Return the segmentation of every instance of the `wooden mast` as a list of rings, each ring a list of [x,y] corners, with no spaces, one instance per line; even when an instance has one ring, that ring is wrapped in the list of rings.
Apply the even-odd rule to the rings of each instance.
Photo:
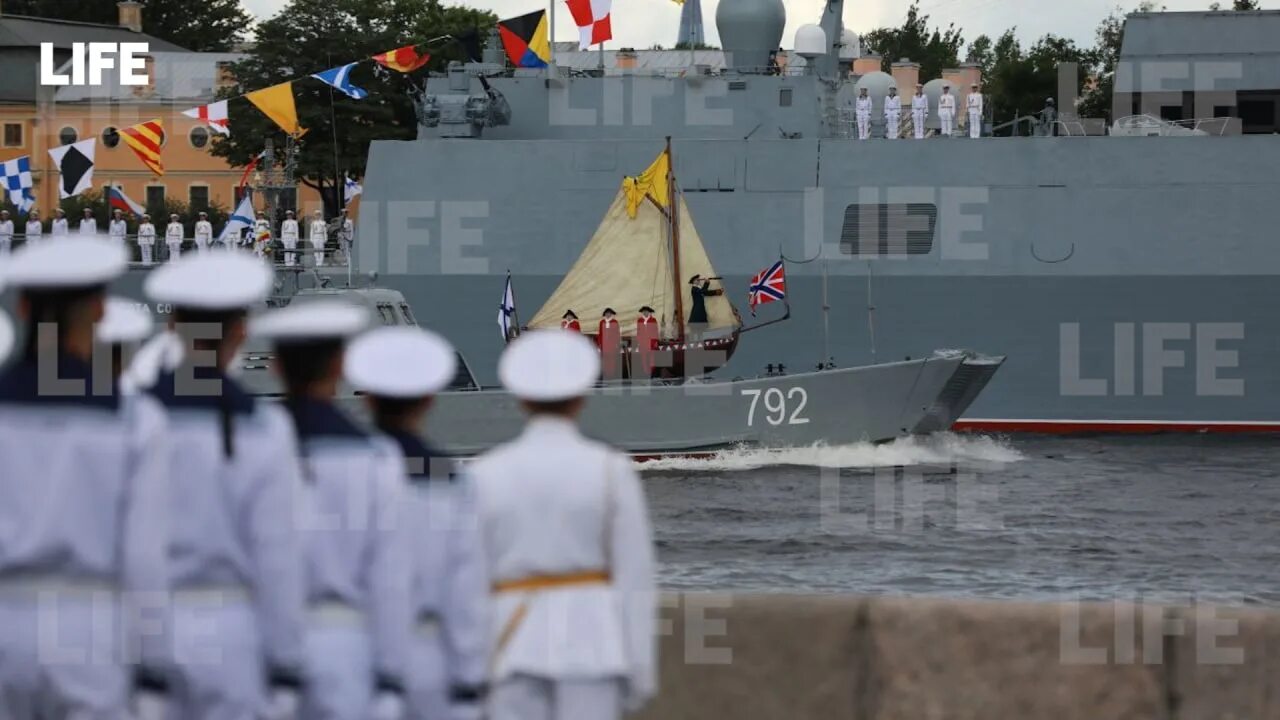
[[[685,319],[683,309],[682,273],[680,263],[676,188],[674,174],[674,163],[671,153],[670,136],[667,135],[665,152],[668,159],[668,170],[667,174],[668,188],[668,205],[669,235],[671,242],[670,248],[673,267],[673,287],[675,295],[675,305],[677,336],[677,341],[683,343],[685,339]]]

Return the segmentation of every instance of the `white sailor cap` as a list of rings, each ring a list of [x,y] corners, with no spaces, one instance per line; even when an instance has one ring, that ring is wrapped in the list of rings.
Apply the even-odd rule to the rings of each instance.
[[[140,342],[150,336],[154,323],[150,310],[144,305],[128,298],[112,296],[106,299],[104,316],[95,327],[95,338],[100,342],[106,344],[119,344]]]
[[[378,328],[362,335],[351,343],[346,352],[344,364],[346,379],[355,389],[375,396],[394,398],[418,398],[435,394],[448,386],[455,374],[457,365],[456,356],[451,345],[438,334],[416,327],[403,326]]]
[[[370,315],[365,308],[338,299],[324,299],[291,303],[286,307],[266,313],[254,319],[250,325],[250,334],[279,343],[291,343],[346,339],[364,330],[370,323]]]
[[[12,322],[6,312],[0,311],[0,363],[6,359],[13,348],[15,339],[15,331]]]
[[[243,252],[188,254],[153,271],[145,280],[144,291],[149,299],[182,308],[212,311],[227,311],[251,307],[265,300],[270,292],[273,280],[272,271],[265,262]]]
[[[554,330],[543,330],[525,333],[512,342],[499,360],[499,377],[506,388],[520,399],[538,402],[551,402],[581,397],[595,384],[600,372],[600,361],[598,353],[589,341],[579,334]]]
[[[105,284],[123,274],[127,266],[127,260],[123,246],[92,237],[67,236],[24,246],[12,254],[5,276],[8,285],[21,289],[48,290],[86,288]]]

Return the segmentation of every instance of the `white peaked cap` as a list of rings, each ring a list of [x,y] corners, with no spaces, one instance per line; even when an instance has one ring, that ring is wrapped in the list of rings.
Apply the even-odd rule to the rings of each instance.
[[[502,383],[508,390],[521,399],[539,402],[550,402],[581,397],[595,384],[600,372],[600,361],[598,353],[592,344],[580,334],[555,330],[540,330],[523,334],[511,343],[500,359],[498,372]]]
[[[248,253],[233,251],[220,253],[187,254],[152,271],[145,281],[144,292],[153,301],[171,304],[176,307],[212,311],[227,311],[250,307],[264,301],[270,293],[274,274],[265,262]]]
[[[104,316],[95,327],[95,337],[99,342],[107,344],[119,344],[140,342],[148,337],[153,329],[154,323],[150,310],[145,306],[127,298],[113,296],[106,299]]]
[[[24,246],[12,254],[5,276],[6,283],[16,288],[42,290],[73,289],[105,284],[123,274],[127,266],[127,260],[123,246],[92,237],[70,237],[61,237]]]
[[[435,394],[448,386],[455,375],[457,367],[456,355],[451,345],[437,333],[410,326],[378,328],[363,334],[352,342],[346,352],[344,366],[347,381],[356,389],[378,397],[401,398],[418,398]]]
[[[348,338],[364,330],[370,323],[370,315],[365,308],[338,299],[325,299],[311,301],[295,302],[283,308],[266,313],[252,320],[249,334],[278,342],[305,342],[331,339],[336,340]]]
[[[0,311],[0,363],[3,363],[13,349],[15,338],[15,332],[13,324],[6,312]]]

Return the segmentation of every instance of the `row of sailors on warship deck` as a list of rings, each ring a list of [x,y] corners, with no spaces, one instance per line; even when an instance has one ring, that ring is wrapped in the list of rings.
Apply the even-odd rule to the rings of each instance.
[[[263,212],[258,212],[256,222],[242,236],[224,239],[222,243],[228,249],[237,246],[248,246],[261,256],[271,236],[271,227]],[[324,251],[330,227],[320,210],[316,210],[308,227],[308,241],[313,248],[317,265],[325,265]],[[157,230],[148,213],[141,216],[136,236],[143,265],[153,265]],[[177,259],[186,240],[186,231],[177,214],[171,214],[163,235],[170,261]],[[208,213],[200,212],[193,228],[193,240],[197,252],[205,252],[218,245]],[[299,224],[292,211],[288,211],[286,219],[281,223],[280,240],[286,250],[295,250],[300,237]],[[15,228],[8,211],[0,211],[0,256],[7,255],[12,250]],[[354,224],[344,208],[335,222],[340,246],[347,253],[354,238]],[[122,210],[116,209],[108,226],[108,238],[122,243],[126,241],[127,226]],[[25,237],[28,242],[43,240],[44,228],[37,209],[29,213],[25,228]],[[64,237],[70,234],[63,210],[59,208],[50,226],[50,237]],[[91,209],[86,208],[77,234],[99,236],[98,226]],[[285,266],[296,265],[296,253],[285,252]]]
[[[0,527],[0,716],[11,720],[267,718],[271,720],[398,720],[402,719],[613,720],[641,705],[656,692],[656,607],[653,548],[644,495],[629,458],[580,434],[576,419],[599,372],[599,356],[581,336],[555,331],[530,332],[511,343],[499,362],[499,377],[530,417],[520,436],[459,468],[417,435],[434,396],[447,387],[456,370],[456,353],[443,338],[414,326],[368,330],[365,310],[337,301],[300,302],[250,318],[272,289],[273,273],[247,251],[188,255],[151,273],[144,284],[148,300],[172,305],[171,324],[123,363],[129,349],[151,334],[151,316],[131,301],[105,298],[105,287],[126,270],[125,252],[117,244],[72,237],[21,247],[5,272],[27,324],[21,344],[7,316],[0,311],[0,363],[16,347],[15,357],[0,373]],[[230,374],[243,340],[251,334],[273,344],[286,395],[280,404],[253,398]],[[374,427],[359,426],[334,404],[335,389],[343,378],[367,400]]]
[[[897,94],[897,87],[890,87],[888,96],[883,99],[882,105],[888,139],[897,139],[902,125],[903,100]],[[910,100],[909,108],[915,139],[924,139],[930,106],[928,97],[924,95],[922,84],[917,84],[915,94]],[[949,85],[944,85],[938,103],[938,116],[941,127],[940,135],[951,138],[954,132],[957,107],[956,96],[951,94]],[[984,99],[975,82],[966,98],[969,137],[980,138],[984,108]],[[870,139],[873,102],[864,86],[855,102],[854,110],[859,140]]]

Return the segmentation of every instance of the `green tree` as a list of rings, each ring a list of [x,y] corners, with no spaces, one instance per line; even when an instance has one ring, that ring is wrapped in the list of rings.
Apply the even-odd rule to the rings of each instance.
[[[239,85],[222,90],[221,97],[234,97],[291,79],[300,125],[308,131],[300,140],[296,174],[300,182],[321,192],[331,215],[337,201],[343,172],[363,176],[369,144],[375,139],[415,139],[418,124],[411,96],[422,89],[426,70],[406,74],[388,70],[367,59],[373,55],[410,44],[420,44],[418,51],[430,51],[429,69],[443,70],[450,60],[465,60],[466,50],[447,39],[421,46],[434,38],[487,31],[497,21],[493,14],[459,6],[442,6],[438,0],[293,0],[276,15],[260,24],[250,57],[231,68]],[[232,165],[244,166],[263,149],[263,138],[273,137],[282,161],[285,134],[249,102],[242,99],[228,103],[233,136],[217,140],[210,149],[213,155],[226,158]],[[357,60],[364,60],[351,72],[351,82],[369,92],[367,99],[355,100],[308,75]]]
[[[147,0],[142,12],[144,32],[193,51],[227,51],[244,38],[244,33],[250,26],[251,18],[241,5],[239,0]],[[104,24],[117,24],[118,11],[114,2],[77,0],[4,0],[4,12],[8,14],[27,15]]]
[[[1112,103],[1116,72],[1123,43],[1124,26],[1127,16],[1135,13],[1162,12],[1166,9],[1151,0],[1142,0],[1132,13],[1126,13],[1118,7],[1102,20],[1095,33],[1096,42],[1092,52],[1092,60],[1096,81],[1091,88],[1082,98],[1078,110],[1081,117],[1105,118],[1109,123],[1113,121]]]
[[[898,28],[884,28],[873,30],[864,36],[864,49],[880,56],[889,63],[905,58],[920,64],[920,78],[935,78],[941,76],[943,69],[956,67],[959,62],[959,53],[964,44],[962,32],[952,24],[945,29],[929,28],[930,15],[921,14],[917,0],[913,0],[908,9],[904,24]]]
[[[984,34],[976,38],[970,45],[966,53],[965,62],[976,64],[980,68],[983,79],[991,75],[995,60],[993,42],[990,37]]]
[[[1045,104],[1045,99],[1057,96],[1060,67],[1066,63],[1076,63],[1080,68],[1075,76],[1077,93],[1082,90],[1086,78],[1092,69],[1094,57],[1092,50],[1080,48],[1071,40],[1049,35],[1040,38],[1031,48],[1024,52],[1011,29],[999,38],[991,52],[991,68],[984,81],[987,96],[991,105],[995,124],[1039,111]]]

